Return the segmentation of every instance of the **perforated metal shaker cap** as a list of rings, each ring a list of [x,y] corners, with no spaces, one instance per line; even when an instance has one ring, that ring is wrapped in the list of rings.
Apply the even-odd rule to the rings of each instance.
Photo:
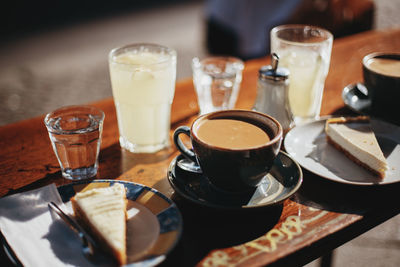
[[[289,70],[283,67],[278,67],[279,60],[279,56],[275,53],[274,52],[271,56],[271,65],[264,66],[260,68],[259,73],[259,78],[263,80],[284,81],[289,78],[289,74],[290,74]]]

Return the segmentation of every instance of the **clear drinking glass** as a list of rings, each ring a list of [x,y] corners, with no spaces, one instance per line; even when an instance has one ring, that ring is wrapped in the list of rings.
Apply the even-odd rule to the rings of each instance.
[[[63,177],[73,180],[78,180],[92,178],[97,174],[98,166],[98,157],[100,149],[101,139],[104,117],[104,112],[95,107],[89,106],[67,106],[58,109],[46,115],[44,122],[47,128],[53,149],[60,165]]]
[[[122,47],[113,49],[109,55],[109,64],[113,95],[117,115],[120,138],[120,146],[132,152],[141,152],[150,153],[155,152],[169,146],[170,112],[175,90],[176,68],[176,64],[177,58],[175,50],[155,44],[133,44]]]
[[[240,84],[242,79],[242,71],[244,67],[243,61],[234,57],[209,57],[202,60],[195,58],[192,60],[193,80],[197,95],[200,112],[202,114],[220,110],[233,109],[235,105],[240,88]]]
[[[282,25],[276,27],[271,30],[271,53],[275,53],[279,55],[280,60],[279,62],[280,66],[288,68],[290,72],[289,79],[290,79],[289,92],[289,103],[296,123],[301,123],[319,118],[325,80],[329,70],[333,36],[329,31],[318,27],[305,25]]]

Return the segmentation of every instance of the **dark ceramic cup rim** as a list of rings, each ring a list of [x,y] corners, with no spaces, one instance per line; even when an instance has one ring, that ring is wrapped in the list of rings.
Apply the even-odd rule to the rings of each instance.
[[[373,58],[382,57],[389,57],[389,58],[393,56],[398,58],[400,61],[400,53],[398,52],[374,52],[364,56],[362,62],[363,67],[370,72],[374,73],[375,75],[379,75],[385,77],[396,79],[400,79],[400,77],[399,76],[395,76],[388,74],[384,74],[380,72],[375,71],[368,66],[368,61]]]
[[[195,139],[196,141],[204,146],[211,148],[214,150],[227,151],[245,151],[256,150],[269,147],[274,144],[280,141],[283,135],[283,129],[280,123],[276,119],[269,115],[262,113],[250,110],[232,109],[234,110],[229,110],[217,111],[205,114],[197,118],[192,124],[190,128],[191,138]],[[273,122],[277,127],[277,132],[272,139],[268,142],[262,145],[243,148],[228,148],[220,147],[208,144],[198,137],[196,131],[194,130],[197,124],[201,121],[205,120],[205,119],[225,117],[231,114],[230,118],[231,117],[235,117],[239,114],[243,115],[248,114],[252,114],[263,117]]]

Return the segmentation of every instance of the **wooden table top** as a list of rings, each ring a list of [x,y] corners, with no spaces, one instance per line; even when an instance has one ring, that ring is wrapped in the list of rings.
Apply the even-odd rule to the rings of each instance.
[[[247,212],[222,212],[200,207],[186,201],[174,192],[167,181],[167,169],[172,159],[179,154],[174,146],[155,154],[133,154],[121,149],[118,142],[118,130],[113,100],[109,98],[92,104],[103,110],[106,114],[101,147],[98,179],[118,179],[136,182],[155,188],[174,200],[181,211],[184,225],[183,234],[179,243],[163,264],[178,266],[210,266],[234,264],[247,266],[292,264],[301,265],[315,259],[399,213],[400,208],[396,196],[400,188],[398,184],[383,186],[357,186],[341,184],[326,180],[303,169],[304,179],[303,185],[296,194],[282,204],[272,208]],[[31,189],[53,183],[60,185],[70,182],[62,178],[59,166],[53,151],[41,116],[0,127],[0,196]],[[371,31],[339,39],[334,41],[330,68],[325,87],[321,115],[350,113],[341,99],[341,90],[348,84],[362,81],[361,59],[366,54],[377,51],[393,51],[400,52],[400,29],[390,29],[382,31]],[[189,125],[199,112],[191,78],[177,82],[171,117],[171,135],[175,128],[181,125]],[[269,62],[267,58],[263,58],[246,62],[237,108],[250,109],[255,101],[258,69]],[[0,260],[5,259],[2,253]]]

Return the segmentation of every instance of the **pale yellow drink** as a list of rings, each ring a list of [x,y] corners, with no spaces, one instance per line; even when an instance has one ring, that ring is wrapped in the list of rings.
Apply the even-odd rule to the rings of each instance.
[[[277,53],[280,59],[278,65],[288,68],[290,72],[289,77],[289,104],[296,124],[311,121],[319,118],[325,80],[328,73],[332,48],[333,36],[329,31],[318,27],[307,25],[282,25],[276,27],[271,30],[271,53]]]
[[[311,50],[304,50],[294,48],[286,50],[280,50],[280,66],[288,68],[290,72],[289,97],[289,101],[292,112],[295,117],[311,118],[315,118],[319,115],[325,79],[328,71],[326,61],[324,64],[322,57],[317,53]]]
[[[121,146],[132,152],[155,152],[169,145],[170,115],[171,106],[173,99],[175,89],[176,67],[176,51],[156,45],[138,44],[114,50],[110,54],[110,73],[114,100],[117,113],[120,141]]]

